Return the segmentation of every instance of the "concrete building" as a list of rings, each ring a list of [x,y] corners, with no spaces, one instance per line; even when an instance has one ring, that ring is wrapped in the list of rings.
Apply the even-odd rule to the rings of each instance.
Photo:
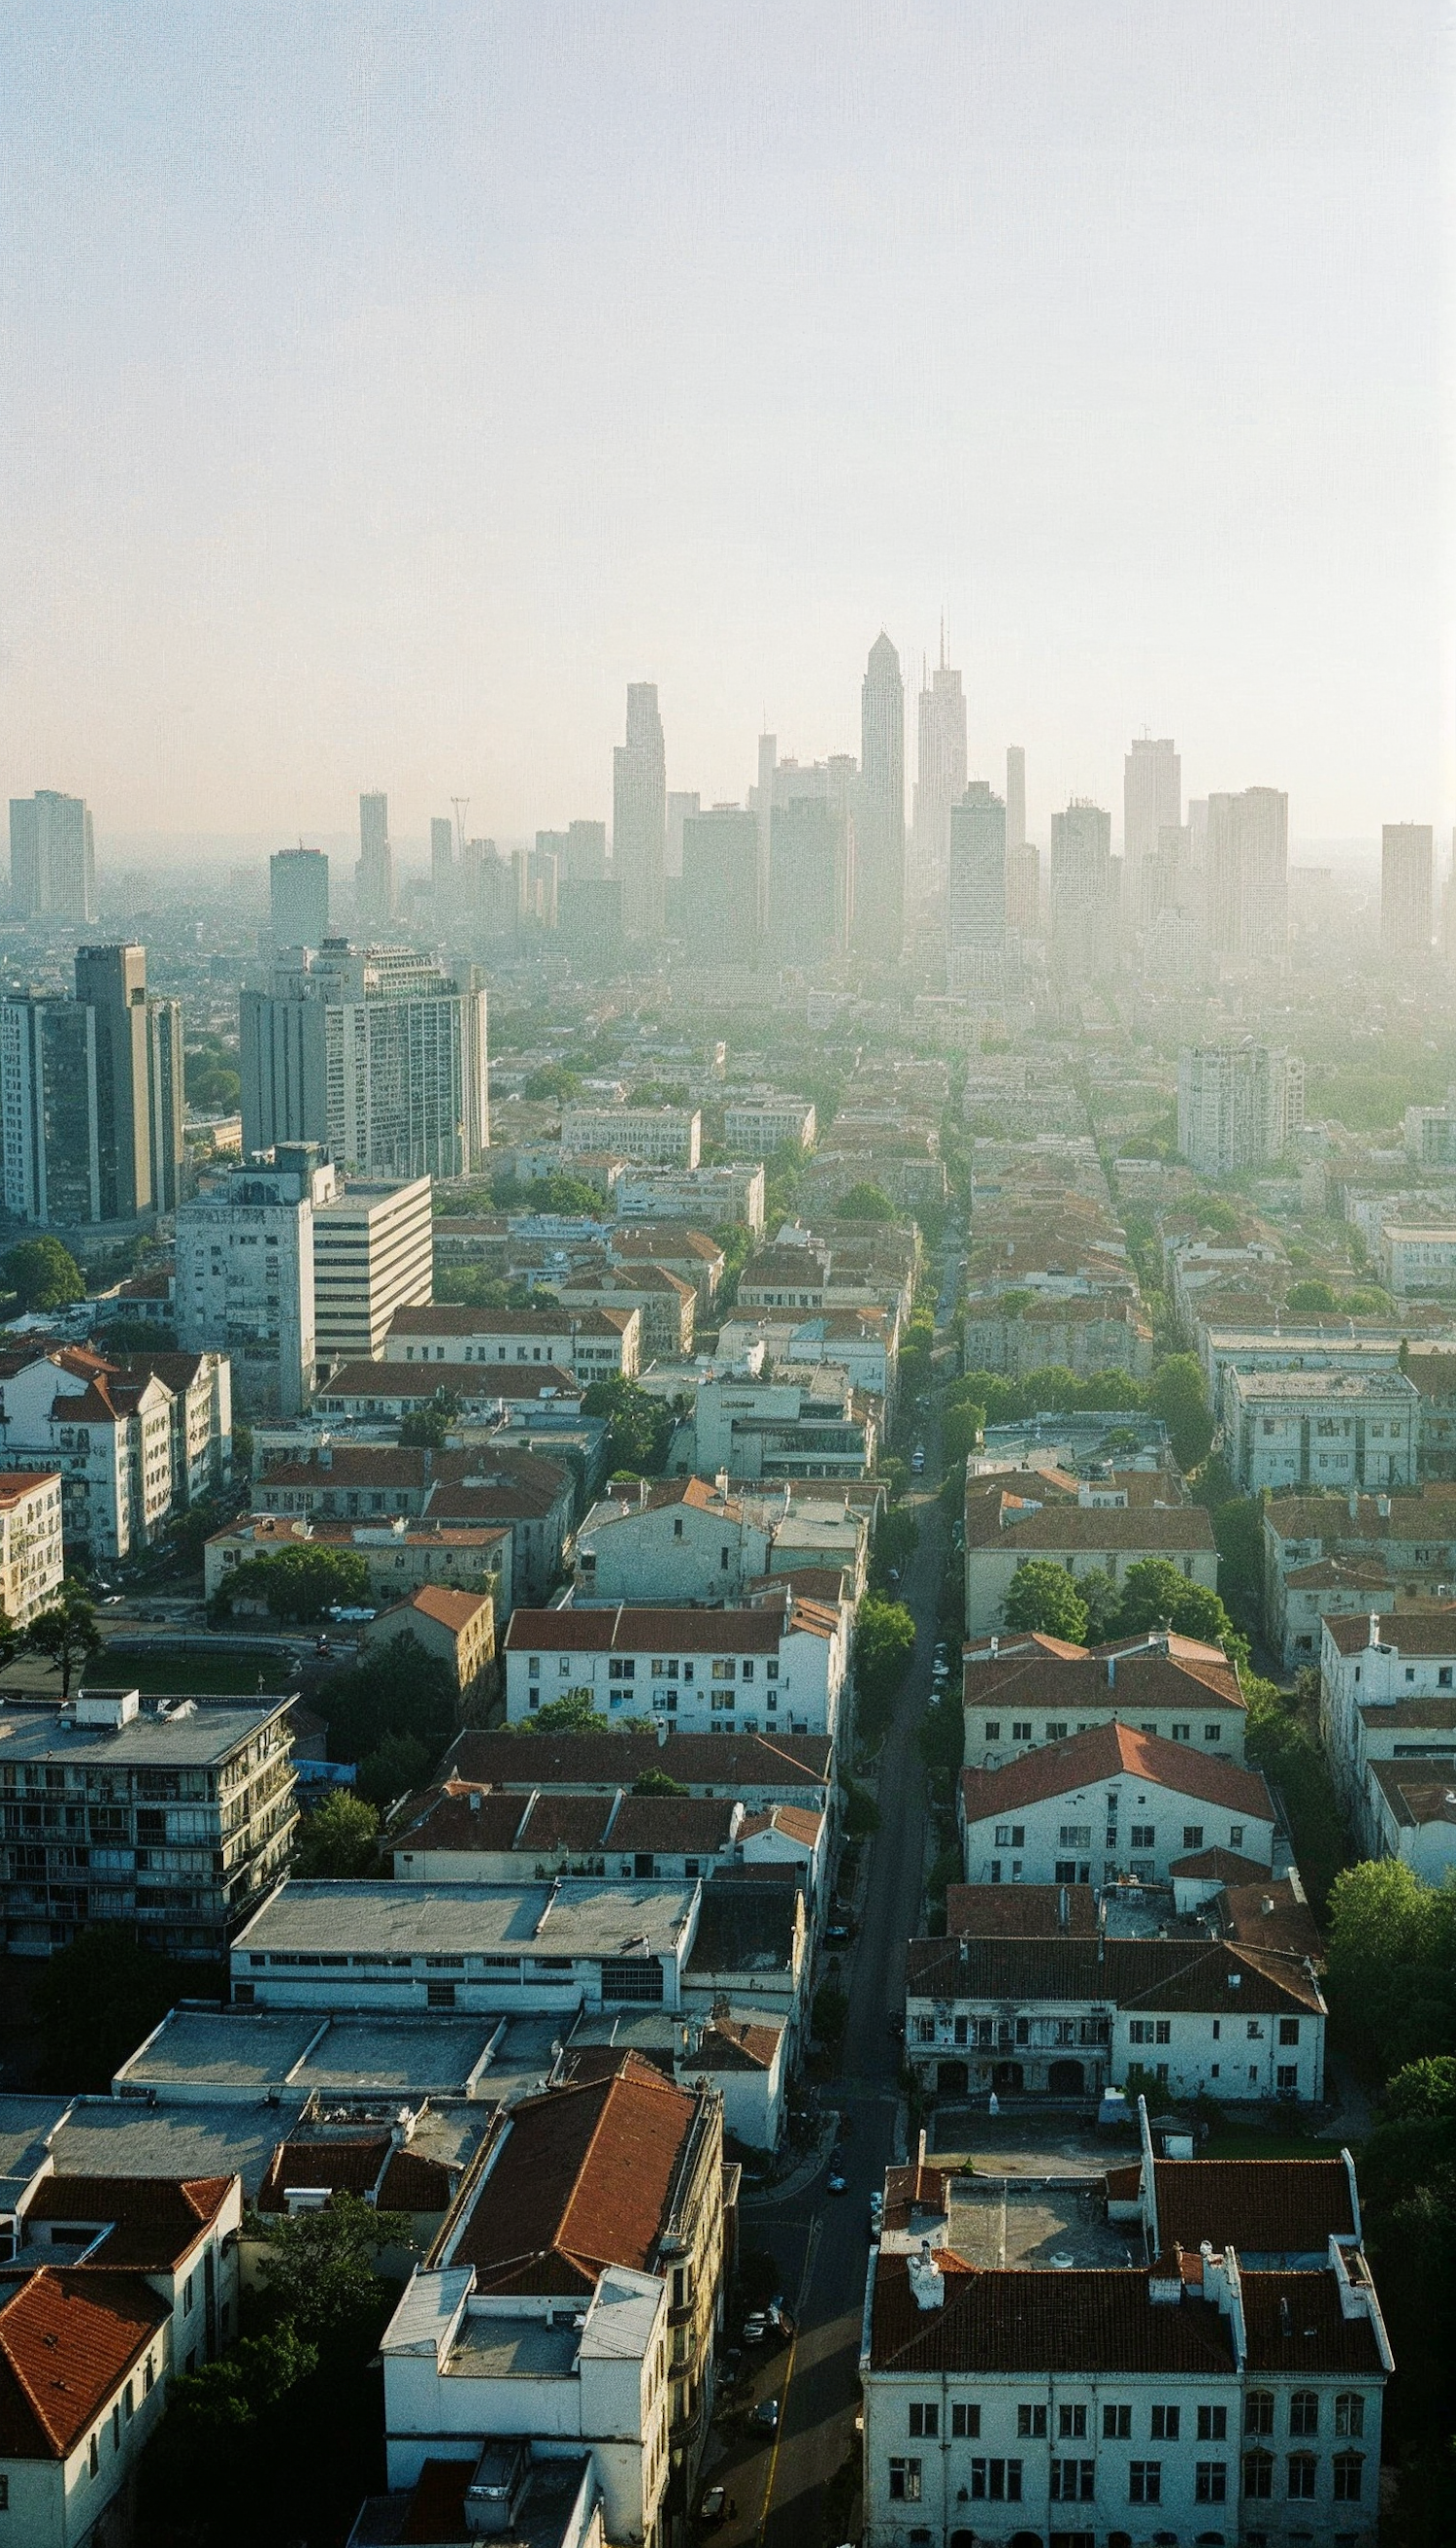
[[[880,1402],[858,1393],[839,1364],[825,1363],[771,1380],[709,1376],[698,1382],[692,1407],[670,1450],[670,1464],[678,1473],[716,1477],[720,1471],[742,1481],[777,1482],[791,1479],[858,1480],[870,1476],[877,1460],[880,1429]]]
[[[630,683],[627,690],[626,740],[613,752],[613,874],[622,894],[622,924],[628,940],[655,942],[663,935],[667,814],[665,749],[656,683]]]
[[[1391,1841],[1391,1828],[1418,1831],[1428,1818],[1405,1819],[1399,1798],[1380,1789],[1376,1773],[1389,1770],[1394,1777],[1451,1785],[1456,1772],[1456,1605],[1399,1616],[1325,1615],[1318,1648],[1320,1677],[1320,1731],[1325,1753],[1343,1809],[1363,1851],[1370,1856],[1399,1855],[1411,1860],[1411,1845]]]
[[[1151,909],[1144,910],[1143,864],[1158,859],[1165,831],[1178,829],[1182,825],[1181,760],[1172,739],[1143,738],[1135,738],[1125,759],[1124,817],[1125,904],[1129,918],[1139,927],[1154,915]]]
[[[356,925],[365,936],[377,937],[392,926],[396,909],[396,891],[392,848],[389,840],[388,795],[380,792],[361,794],[359,802],[360,830],[360,857],[355,868],[355,901]]]
[[[940,662],[923,682],[919,696],[917,774],[913,802],[914,889],[921,903],[935,900],[944,893],[949,866],[951,811],[960,801],[966,783],[967,762],[966,706],[960,673],[947,665],[943,624]]]
[[[835,1735],[844,1703],[850,1657],[847,1632],[840,1609],[788,1593],[758,1607],[694,1611],[649,1607],[521,1610],[513,1615],[503,1643],[507,1722],[525,1725],[538,1707],[559,1696],[588,1697],[604,1720],[647,1715],[694,1733],[739,1728],[747,1732]]]
[[[669,1107],[593,1106],[579,1104],[563,1108],[562,1146],[564,1161],[574,1152],[606,1152],[635,1161],[691,1170],[698,1167],[701,1143],[701,1119],[697,1109]]]
[[[1288,795],[1268,787],[1251,787],[1239,793],[1212,793],[1207,801],[1206,861],[1209,937],[1214,953],[1242,960],[1283,962],[1288,950]]]
[[[16,1469],[0,1472],[0,1606],[13,1629],[24,1629],[35,1615],[53,1601],[64,1577],[61,1479],[56,1471]]]
[[[245,1155],[286,1142],[315,1141],[347,1173],[381,1178],[457,1177],[477,1173],[489,1141],[487,995],[468,964],[448,974],[431,958],[409,950],[374,945],[362,953],[335,938],[318,951],[295,950],[276,961],[267,991],[242,990],[239,1002],[242,1142]]]
[[[854,946],[882,961],[898,961],[904,942],[905,900],[904,687],[897,651],[882,629],[870,650],[862,687],[862,738],[853,929]]]
[[[1040,1634],[1005,1633],[965,1645],[963,1662],[964,1759],[968,1767],[994,1771],[1019,1754],[1120,1720],[1170,1743],[1185,1743],[1242,1766],[1246,1709],[1236,1667],[1219,1649],[1162,1629],[1144,1635],[1091,1652]]]
[[[1227,1373],[1224,1439],[1227,1458],[1243,1492],[1313,1487],[1343,1494],[1413,1487],[1417,1474],[1420,1400],[1411,1382],[1401,1371],[1234,1371]]]
[[[1382,1283],[1399,1299],[1449,1299],[1456,1291],[1456,1228],[1381,1223],[1379,1264]]]
[[[555,1365],[587,1383],[609,1377],[635,1378],[641,1361],[642,1314],[638,1305],[583,1310],[545,1303],[539,1310],[488,1310],[428,1302],[396,1310],[383,1344],[384,1361],[426,1364],[435,1361],[517,1366]]]
[[[1246,1039],[1237,1044],[1182,1048],[1178,1063],[1178,1147],[1198,1175],[1220,1178],[1278,1158],[1304,1120],[1304,1063],[1297,1057]]]
[[[556,1279],[556,1296],[563,1310],[581,1315],[635,1312],[640,1323],[640,1352],[644,1361],[679,1360],[691,1354],[696,1315],[696,1290],[691,1283],[654,1263],[625,1262],[602,1269],[571,1272]]]
[[[50,790],[38,790],[32,798],[10,800],[11,901],[16,917],[87,924],[95,919],[95,871],[93,819],[85,801]]]
[[[780,963],[790,957],[809,966],[830,962],[844,955],[849,947],[856,905],[856,835],[850,810],[832,794],[777,793],[782,770],[776,775],[772,818],[766,940],[770,960]]]
[[[615,1208],[621,1220],[666,1219],[696,1221],[709,1229],[728,1224],[743,1224],[760,1236],[765,1227],[765,1171],[762,1163],[697,1166],[691,1170],[648,1167],[637,1168],[622,1176],[615,1188]]]
[[[1116,1721],[1022,1755],[994,1771],[967,1769],[960,1774],[959,1816],[966,1883],[1057,1884],[1100,1881],[1167,1882],[1176,1861],[1212,1848],[1226,1849],[1265,1869],[1273,1866],[1275,1810],[1262,1775],[1182,1743],[1168,1743]]]
[[[1052,813],[1050,848],[1050,917],[1053,936],[1068,950],[1078,948],[1095,961],[1105,957],[1111,947],[1111,928],[1114,912],[1110,813],[1085,799],[1072,799],[1066,809]]]
[[[1266,1632],[1288,1671],[1320,1661],[1321,1614],[1390,1612],[1407,1602],[1444,1603],[1456,1585],[1456,1497],[1447,1485],[1431,1481],[1415,1493],[1282,1496],[1264,1504],[1263,1555]]]
[[[433,1272],[431,1179],[426,1175],[403,1182],[353,1178],[312,1214],[316,1357],[320,1371],[353,1359],[377,1359],[383,1351],[396,1314],[404,1308],[430,1302]]]
[[[724,1109],[724,1137],[728,1145],[741,1155],[767,1155],[785,1146],[808,1152],[813,1146],[818,1133],[815,1105],[805,1098],[774,1092],[758,1097],[737,1099]]]
[[[758,959],[760,928],[758,821],[756,815],[737,806],[717,806],[706,812],[690,811],[682,827],[682,934],[690,961],[706,965],[751,965]]]
[[[178,1343],[186,1350],[225,1352],[229,1358],[241,1410],[290,1415],[306,1409],[315,1386],[318,1357],[314,1250],[315,1215],[338,1198],[338,1174],[314,1144],[281,1142],[271,1164],[260,1159],[228,1171],[180,1208],[177,1216],[176,1300]]]
[[[366,1649],[385,1649],[403,1634],[412,1637],[427,1654],[446,1663],[463,1703],[478,1697],[491,1678],[496,1654],[495,1604],[490,1593],[429,1584],[388,1606],[362,1628],[360,1644]]]
[[[1429,955],[1434,927],[1434,861],[1432,828],[1429,824],[1400,823],[1382,827],[1381,929],[1382,952],[1389,958]]]
[[[0,1723],[0,1823],[6,1842],[0,1885],[5,1947],[11,1955],[48,1956],[92,1922],[125,1921],[161,1955],[212,1960],[287,1864],[297,1819],[288,1699],[248,1706],[177,1701],[143,1713],[135,1688],[85,1690],[59,1714],[10,1711]],[[66,1818],[40,1824],[32,1800],[39,1792],[63,1801]],[[78,1855],[75,1832],[84,1830],[89,1846]]]
[[[1218,1552],[1209,1515],[1202,1506],[1129,1501],[1133,1490],[1125,1483],[1115,1491],[1121,1502],[1062,1494],[1039,1475],[1025,1481],[1034,1493],[1013,1492],[1003,1481],[969,1479],[965,1506],[965,1624],[968,1637],[1001,1629],[1005,1604],[1016,1571],[1031,1559],[1050,1560],[1077,1576],[1095,1572],[1120,1583],[1129,1568],[1148,1558],[1167,1559],[1190,1582],[1217,1591]]]
[[[947,944],[947,986],[954,995],[990,985],[1004,953],[1007,933],[1007,846],[1006,807],[984,780],[974,780],[951,810],[949,824],[949,922]]]
[[[671,1720],[660,1717],[653,1732],[602,1731],[563,1734],[533,1733],[527,1752],[513,1731],[465,1729],[455,1739],[443,1765],[447,1777],[519,1794],[523,1803],[536,1790],[611,1796],[655,1769],[662,1769],[691,1796],[716,1799],[726,1794],[742,1801],[751,1815],[782,1803],[833,1816],[837,1803],[833,1743],[827,1736],[752,1733],[737,1725],[703,1734],[673,1730]]]
[[[52,1470],[60,1475],[65,1554],[96,1564],[133,1557],[155,1543],[173,1514],[179,1449],[176,1445],[178,1398],[141,1357],[136,1378],[87,1348],[63,1346],[41,1352],[19,1346],[5,1356],[0,1424],[0,1468]]]
[[[269,865],[271,936],[275,949],[300,948],[320,949],[329,935],[328,912],[329,877],[328,861],[324,852],[305,850],[302,845],[296,850],[284,850],[271,855]]]
[[[177,1204],[185,1159],[181,1013],[176,1001],[148,999],[143,947],[79,947],[75,959],[76,996],[74,1002],[34,994],[0,1003],[0,1088],[5,1207],[15,1218],[44,1227],[78,1228],[94,1223],[134,1225]]]
[[[225,1593],[231,1615],[268,1615],[263,1593],[249,1590],[232,1594],[229,1580],[240,1566],[310,1544],[362,1557],[368,1569],[370,1601],[388,1605],[425,1586],[489,1594],[498,1619],[508,1616],[512,1599],[512,1534],[507,1525],[401,1517],[337,1520],[264,1513],[241,1516],[209,1537],[204,1550],[205,1592],[210,1602]]]

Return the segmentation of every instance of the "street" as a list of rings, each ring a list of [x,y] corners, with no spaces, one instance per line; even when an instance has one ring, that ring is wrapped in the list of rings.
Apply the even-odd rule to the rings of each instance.
[[[726,2525],[726,2543],[764,2541],[767,2548],[818,2548],[823,2534],[822,2494],[855,2447],[859,2358],[868,2242],[868,2197],[898,2153],[894,2143],[901,2048],[888,2031],[889,2016],[902,2012],[905,1943],[920,1923],[926,1825],[924,1773],[914,1734],[929,1693],[946,1533],[936,1495],[919,1490],[904,1499],[917,1512],[922,1536],[900,1591],[916,1617],[917,1646],[884,1749],[878,1790],[880,1825],[873,1841],[862,1919],[848,1979],[850,2009],[839,2077],[825,2084],[823,2100],[841,2111],[847,2192],[835,2198],[825,2192],[825,2171],[798,2194],[744,2207],[742,2244],[770,2248],[781,2267],[780,2287],[798,2327],[793,2344],[744,2359],[753,2368],[752,2401],[779,2397],[779,2433],[769,2447],[735,2445],[730,2461],[710,2471],[737,2503],[737,2518]],[[926,1416],[927,1477],[937,1477],[939,1465],[935,1426]]]

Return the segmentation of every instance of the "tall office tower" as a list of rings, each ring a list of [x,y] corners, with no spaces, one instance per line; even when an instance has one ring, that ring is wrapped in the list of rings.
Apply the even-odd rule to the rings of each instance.
[[[131,1221],[152,1208],[149,1063],[145,950],[137,945],[79,947],[75,958],[76,998],[96,1013],[97,1132],[101,1220]]]
[[[773,816],[767,940],[771,951],[791,951],[795,962],[810,964],[826,961],[847,952],[853,911],[852,886],[853,830],[847,812],[828,795],[795,794],[774,805]]]
[[[269,872],[271,933],[275,949],[298,947],[320,948],[328,935],[328,905],[329,875],[327,856],[320,852],[299,849],[282,851],[271,856]]]
[[[313,1217],[337,1194],[336,1171],[312,1142],[283,1142],[272,1160],[245,1163],[180,1207],[177,1215],[175,1300],[179,1347],[186,1351],[217,1351],[229,1355],[236,1402],[247,1412],[293,1415],[304,1412],[315,1386],[317,1358]]]
[[[701,812],[700,791],[669,791],[666,800],[665,878],[681,878],[683,871],[683,833],[687,819]]]
[[[393,921],[396,906],[392,849],[389,838],[387,794],[380,792],[360,795],[360,857],[356,866],[356,924],[361,934],[369,938],[387,932]]]
[[[1227,1176],[1275,1159],[1304,1122],[1304,1065],[1300,1056],[1244,1039],[1236,1044],[1183,1048],[1179,1052],[1177,1117],[1179,1149],[1195,1172],[1207,1176]]]
[[[432,893],[437,914],[445,910],[450,900],[454,878],[454,845],[452,820],[447,817],[435,817],[430,820],[430,873]]]
[[[430,1303],[432,1296],[432,1237],[431,1179],[423,1176],[407,1182],[352,1180],[332,1199],[316,1206],[313,1217],[313,1257],[317,1359],[320,1373],[346,1360],[379,1360],[397,1308]]]
[[[96,1013],[73,999],[33,995],[0,1001],[0,1141],[3,1145],[4,1208],[13,1219],[43,1227],[78,1228],[101,1220],[97,1093]]]
[[[95,919],[95,865],[93,821],[84,800],[44,789],[29,799],[10,800],[12,907],[17,917],[88,923]]]
[[[959,672],[948,666],[943,621],[940,662],[919,693],[918,752],[913,830],[916,893],[924,901],[939,901],[945,890],[951,852],[952,811],[964,794],[967,774],[966,707]]]
[[[1433,827],[1419,824],[1390,824],[1383,827],[1382,858],[1381,930],[1383,951],[1389,956],[1423,955],[1429,950],[1434,924],[1434,865]]]
[[[854,937],[857,947],[883,959],[898,960],[903,949],[905,884],[904,758],[904,691],[898,654],[883,630],[871,649],[862,687],[862,739],[860,811],[855,840]]]
[[[477,1172],[489,1140],[487,998],[467,964],[456,977],[409,949],[371,949],[366,955],[335,939],[318,956],[278,963],[266,992],[244,989],[240,995],[240,1052],[244,1155],[293,1140],[319,1142],[346,1173],[390,1177],[453,1177]]]
[[[613,750],[613,873],[622,887],[623,921],[628,938],[655,942],[663,933],[667,808],[664,736],[655,683],[628,684],[626,742]]]
[[[758,853],[758,815],[732,805],[690,814],[684,823],[682,854],[682,932],[691,960],[706,965],[745,965],[757,958],[759,933]]]
[[[146,1002],[147,1040],[147,1089],[152,1205],[158,1213],[173,1213],[187,1191],[184,1080],[184,1036],[181,1004],[177,999],[153,997]]]
[[[1113,907],[1110,813],[1087,800],[1073,799],[1064,811],[1052,813],[1050,831],[1050,907],[1052,931],[1074,961],[1079,948],[1100,958],[1106,951],[1102,941]]]
[[[1250,960],[1281,960],[1288,946],[1288,796],[1282,791],[1255,786],[1236,794],[1212,794],[1207,803],[1207,883],[1209,935],[1214,952]]]
[[[758,891],[759,919],[761,930],[767,919],[772,839],[773,808],[775,800],[776,735],[761,733],[758,743],[758,783],[750,798],[758,823]]]
[[[1040,854],[1035,843],[1023,842],[1019,847],[1007,847],[1007,914],[1009,926],[1022,937],[1039,936],[1042,927]]]
[[[540,928],[553,930],[558,926],[559,892],[567,834],[537,831],[534,850],[525,855],[524,910],[527,921]]]
[[[1143,863],[1158,857],[1162,832],[1182,824],[1181,761],[1172,739],[1135,738],[1125,761],[1124,811],[1124,913],[1131,926],[1143,927],[1152,915],[1144,909]]]
[[[606,826],[603,822],[578,819],[569,823],[563,881],[574,883],[600,882],[605,880],[607,873]]]
[[[980,981],[999,965],[1005,947],[1007,916],[1007,815],[1005,805],[985,780],[971,781],[950,815],[948,976],[950,987],[958,991]]]
[[[1009,745],[1006,754],[1006,819],[1008,856],[1015,854],[1027,841],[1025,749]]]

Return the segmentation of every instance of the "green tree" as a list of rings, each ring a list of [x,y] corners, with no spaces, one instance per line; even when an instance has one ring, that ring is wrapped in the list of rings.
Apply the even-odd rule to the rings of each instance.
[[[379,1815],[374,1805],[344,1786],[334,1790],[301,1821],[295,1843],[294,1873],[307,1877],[357,1877],[371,1870],[376,1863]]]
[[[1286,1698],[1274,1684],[1240,1668],[1241,1685],[1247,1710],[1245,1748],[1249,1765],[1260,1770],[1281,1795],[1292,1827],[1297,1861],[1313,1905],[1321,1912],[1329,1889],[1349,1854],[1349,1840],[1319,1734],[1317,1716],[1305,1697]]]
[[[1389,2070],[1429,2057],[1456,2054],[1456,1880],[1436,1888],[1422,1883],[1402,1861],[1365,1862],[1336,1873],[1329,1888],[1327,1965],[1329,1997],[1349,2030],[1370,2045]]]
[[[975,1370],[965,1375],[951,1387],[947,1405],[952,1409],[963,1405],[975,1405],[982,1410],[984,1422],[993,1426],[1015,1420],[1029,1411],[1025,1393],[1021,1384],[985,1370]]]
[[[439,1450],[445,1447],[448,1433],[460,1419],[461,1404],[458,1395],[441,1388],[427,1404],[413,1410],[401,1421],[399,1439],[402,1446]]]
[[[1296,1315],[1336,1313],[1338,1307],[1337,1297],[1329,1283],[1320,1280],[1308,1279],[1295,1284],[1286,1296],[1285,1310]]]
[[[145,2455],[141,2475],[144,2495],[153,2496],[161,2518],[180,2502],[215,2501],[219,2492],[244,2488],[251,2497],[250,2470],[259,2450],[259,2438],[273,2414],[318,2368],[318,2350],[286,2321],[241,2339],[228,2353],[192,2372],[174,2372],[168,2384],[166,2412],[158,2432]]]
[[[32,1618],[23,1637],[28,1649],[58,1665],[60,1671],[63,1700],[69,1697],[73,1676],[101,1651],[103,1642],[97,1622],[95,1606],[81,1585],[68,1581],[62,1584],[55,1601]]]
[[[843,2039],[849,2016],[849,2002],[847,1994],[835,1984],[826,1982],[815,1992],[812,2004],[811,2023],[812,2034],[819,2043],[832,2048],[837,2048]]]
[[[600,1712],[595,1709],[590,1690],[583,1689],[572,1691],[542,1704],[539,1709],[517,1723],[516,1732],[528,1735],[543,1733],[588,1733],[605,1730]]]
[[[1167,1425],[1174,1458],[1184,1472],[1197,1466],[1211,1447],[1215,1429],[1201,1367],[1196,1355],[1182,1353],[1169,1356],[1156,1371],[1147,1393],[1148,1410]]]
[[[17,1295],[23,1312],[47,1313],[83,1300],[86,1296],[85,1278],[73,1255],[52,1235],[46,1234],[20,1242],[8,1250],[3,1261],[3,1280]]]
[[[457,1722],[458,1690],[451,1671],[439,1658],[428,1655],[413,1636],[405,1631],[381,1647],[371,1647],[358,1664],[331,1675],[319,1687],[316,1701],[327,1721],[332,1758],[361,1765],[373,1759],[388,1742],[409,1741],[421,1749],[425,1772],[448,1742]],[[381,1800],[377,1774],[366,1789],[372,1801],[389,1801],[413,1779],[399,1776],[400,1762],[390,1774],[395,1779]]]
[[[1166,1559],[1148,1558],[1130,1566],[1125,1577],[1113,1635],[1134,1636],[1166,1623],[1176,1634],[1221,1646],[1240,1663],[1248,1659],[1247,1641],[1237,1633],[1218,1593],[1187,1580],[1178,1567]]]
[[[915,1648],[915,1625],[912,1613],[903,1603],[890,1601],[871,1592],[861,1602],[857,1626],[855,1675],[860,1705],[860,1726],[866,1739],[875,1742],[887,1727],[897,1692]]]
[[[960,1689],[948,1684],[945,1691],[931,1699],[917,1728],[917,1745],[928,1767],[945,1769],[953,1779],[963,1765],[964,1713]]]
[[[891,1571],[902,1576],[919,1543],[919,1525],[914,1512],[902,1507],[893,1507],[882,1515],[875,1530],[871,1554],[870,1580],[875,1590],[881,1592],[886,1589]]]
[[[175,1350],[176,1334],[173,1326],[148,1320],[121,1318],[109,1322],[101,1337],[95,1340],[97,1349],[104,1352],[107,1358],[124,1362],[134,1357],[142,1362],[155,1353]]]
[[[894,1206],[881,1188],[868,1181],[863,1181],[850,1187],[841,1197],[834,1218],[847,1222],[893,1223],[896,1217]]]
[[[138,1941],[127,1925],[108,1922],[91,1925],[46,1960],[32,1987],[32,2003],[40,2026],[46,2083],[62,2092],[106,2092],[118,2068],[156,2026],[177,1997],[200,1986],[207,1968],[177,1967]]]
[[[542,1066],[528,1076],[523,1085],[522,1096],[527,1102],[538,1103],[555,1101],[565,1103],[573,1102],[581,1094],[582,1082],[576,1074],[559,1062],[552,1062]]]
[[[847,1839],[861,1839],[870,1836],[879,1828],[880,1818],[877,1802],[867,1787],[850,1781],[843,1789],[843,1829]]]
[[[690,1792],[687,1786],[677,1780],[660,1769],[650,1769],[640,1774],[633,1783],[632,1793],[639,1795],[653,1795],[685,1796]]]
[[[986,1409],[971,1400],[949,1409],[943,1420],[942,1433],[943,1455],[948,1468],[963,1470],[969,1456],[977,1449],[980,1434],[987,1419]]]
[[[1005,1626],[1024,1632],[1043,1632],[1079,1645],[1087,1643],[1088,1611],[1075,1580],[1067,1569],[1048,1559],[1029,1559],[1014,1574],[1004,1607]]]
[[[677,1422],[673,1408],[618,1374],[592,1383],[583,1396],[583,1413],[604,1419],[608,1423],[607,1462],[613,1474],[625,1472],[635,1476],[660,1476]]]
[[[249,2219],[248,2233],[266,2238],[269,2250],[259,2265],[259,2284],[271,2316],[294,2328],[305,2340],[315,2342],[375,2312],[380,2298],[374,2265],[381,2251],[407,2241],[411,2231],[408,2216],[379,2211],[349,2193],[335,2193],[321,2210]]]
[[[238,1599],[261,1600],[271,1616],[306,1624],[319,1618],[331,1606],[367,1606],[370,1590],[368,1565],[361,1553],[317,1542],[299,1542],[274,1554],[248,1560],[229,1573],[220,1588],[213,1604],[219,1616],[229,1616]]]
[[[356,1794],[381,1815],[425,1782],[433,1765],[435,1752],[413,1735],[390,1733],[357,1763]]]

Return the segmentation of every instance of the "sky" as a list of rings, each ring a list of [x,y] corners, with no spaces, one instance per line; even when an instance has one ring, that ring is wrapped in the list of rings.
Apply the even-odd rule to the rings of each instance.
[[[1286,786],[1295,839],[1372,837],[1386,819],[1456,819],[1451,23],[1441,0],[1169,0],[723,3],[719,0],[333,0],[330,6],[10,0],[0,18],[0,791],[56,786],[90,799],[101,841],[348,835],[360,789],[386,787],[397,841],[467,796],[470,832],[509,839],[608,811],[627,682],[658,682],[672,786],[741,799],[765,718],[786,755],[858,750],[863,662],[881,625],[901,650],[912,776],[915,686],[945,610],[969,700],[970,770],[998,781],[1008,741],[1026,747],[1031,830],[1075,792],[1120,809],[1124,750],[1143,730],[1178,739],[1186,789]]]

